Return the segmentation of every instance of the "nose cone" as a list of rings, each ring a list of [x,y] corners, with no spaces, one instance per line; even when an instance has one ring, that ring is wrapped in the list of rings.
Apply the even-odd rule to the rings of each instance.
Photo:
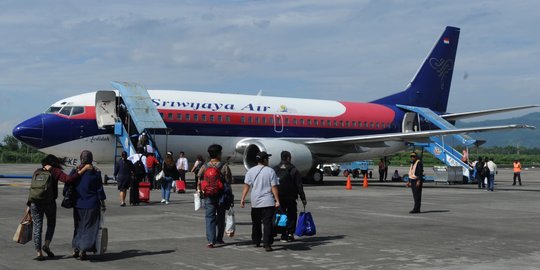
[[[42,148],[43,136],[43,123],[41,115],[39,115],[24,121],[16,126],[14,128],[12,132],[13,136],[22,142],[36,148]]]

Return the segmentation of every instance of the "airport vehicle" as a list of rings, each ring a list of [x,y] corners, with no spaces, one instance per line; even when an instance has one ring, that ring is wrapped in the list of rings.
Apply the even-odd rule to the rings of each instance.
[[[169,90],[147,90],[154,107],[150,106],[145,110],[157,110],[168,128],[151,133],[157,150],[184,151],[190,160],[195,160],[196,154],[205,154],[209,144],[216,143],[223,145],[223,159],[233,163],[243,163],[247,169],[256,165],[255,155],[260,151],[271,153],[270,166],[278,165],[281,151],[286,150],[292,153],[293,162],[306,177],[318,183],[322,182],[323,176],[317,165],[327,163],[338,163],[378,158],[406,150],[412,144],[433,140],[443,140],[441,149],[438,145],[433,151],[451,152],[445,147],[443,135],[457,136],[465,142],[471,143],[475,141],[461,135],[467,133],[532,127],[524,125],[513,125],[467,128],[456,128],[450,122],[458,119],[534,107],[526,106],[461,113],[447,113],[447,106],[460,29],[447,26],[405,90],[370,102],[335,101],[264,96]],[[105,103],[100,103],[102,91],[98,91],[65,98],[51,105],[46,111],[19,124],[13,130],[13,135],[21,141],[44,152],[67,157],[75,164],[82,149],[91,149],[97,162],[112,162],[116,147],[114,130],[97,124],[101,119],[118,117],[123,98],[118,91],[108,91],[113,97],[108,104],[112,107],[103,107]],[[129,123],[124,127],[129,129]]]
[[[340,165],[335,163],[330,163],[332,164],[320,164],[317,168],[323,172],[323,175],[328,176],[338,176],[341,170]]]

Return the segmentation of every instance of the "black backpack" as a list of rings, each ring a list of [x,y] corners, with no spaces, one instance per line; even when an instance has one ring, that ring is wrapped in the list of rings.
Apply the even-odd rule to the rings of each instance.
[[[274,169],[279,180],[279,187],[278,185],[279,196],[288,197],[295,197],[296,199],[298,193],[298,189],[296,181],[293,177],[295,175],[296,169],[295,167],[289,164],[282,163],[282,164],[277,165]]]
[[[139,160],[135,162],[134,167],[135,165],[135,169],[134,171],[137,176],[142,176],[146,175],[146,172],[145,167],[142,161],[142,154],[139,158]]]

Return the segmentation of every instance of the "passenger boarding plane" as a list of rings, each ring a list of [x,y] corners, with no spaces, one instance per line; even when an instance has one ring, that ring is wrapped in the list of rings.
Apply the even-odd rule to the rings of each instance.
[[[322,173],[314,168],[321,163],[346,162],[377,158],[394,154],[407,149],[411,143],[425,141],[434,136],[519,128],[534,128],[526,125],[513,125],[488,127],[439,129],[413,112],[404,109],[403,105],[428,108],[444,119],[451,122],[459,119],[534,107],[526,106],[460,113],[447,113],[447,105],[460,29],[447,26],[405,90],[367,103],[263,96],[168,90],[147,90],[150,96],[170,131],[167,137],[163,133],[155,135],[155,140],[162,153],[167,149],[175,152],[184,151],[190,160],[194,160],[197,154],[205,154],[209,144],[218,143],[224,147],[224,157],[232,163],[243,163],[247,169],[255,165],[255,154],[260,151],[266,151],[274,156],[270,160],[270,166],[278,164],[281,151],[286,150],[292,153],[293,161],[303,174],[317,181],[322,181]],[[55,103],[46,111],[17,125],[13,130],[13,135],[21,141],[43,152],[75,159],[84,148],[94,152],[94,159],[99,162],[110,162],[114,159],[115,137],[112,130],[99,129],[96,123],[96,91],[66,98]]]

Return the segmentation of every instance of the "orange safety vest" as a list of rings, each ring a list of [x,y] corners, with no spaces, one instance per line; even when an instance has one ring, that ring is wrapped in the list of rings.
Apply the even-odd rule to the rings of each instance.
[[[513,168],[514,173],[520,173],[521,171],[521,163],[519,162],[515,163],[513,163],[514,169]]]
[[[417,165],[419,161],[418,159],[413,165],[412,163],[409,171],[409,179],[414,180],[416,180],[418,178],[415,174],[415,172]]]

